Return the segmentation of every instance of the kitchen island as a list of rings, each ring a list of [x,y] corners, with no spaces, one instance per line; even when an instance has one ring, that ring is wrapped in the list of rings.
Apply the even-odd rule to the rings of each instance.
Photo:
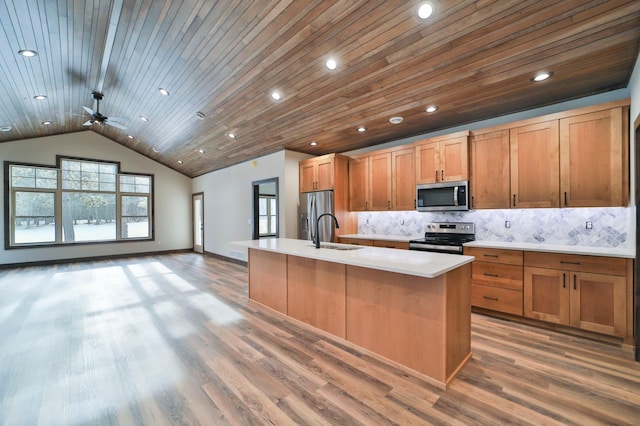
[[[475,258],[466,256],[327,243],[317,250],[310,241],[287,239],[262,239],[233,243],[249,248],[249,298],[282,314],[322,330],[417,372],[435,384],[444,387],[470,358],[470,331],[471,263]]]

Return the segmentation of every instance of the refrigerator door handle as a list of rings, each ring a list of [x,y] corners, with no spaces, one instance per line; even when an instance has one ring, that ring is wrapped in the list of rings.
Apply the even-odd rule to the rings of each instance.
[[[315,196],[311,194],[309,202],[309,211],[308,218],[310,218],[309,229],[310,236],[312,241],[315,241],[315,233],[317,232],[316,227],[315,202]]]

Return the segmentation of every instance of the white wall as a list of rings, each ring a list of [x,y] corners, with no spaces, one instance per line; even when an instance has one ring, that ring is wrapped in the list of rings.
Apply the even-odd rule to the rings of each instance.
[[[307,155],[284,150],[194,178],[192,189],[193,193],[204,192],[204,250],[218,255],[246,260],[246,250],[230,246],[229,242],[252,239],[252,182],[278,177],[279,183],[279,236],[283,238],[297,238],[298,177],[298,161],[311,157]]]
[[[138,253],[184,249],[192,248],[191,215],[191,179],[98,134],[92,131],[9,142],[0,143],[0,160],[47,165],[56,165],[56,155],[111,161],[119,161],[124,172],[153,174],[155,187],[154,196],[155,241],[108,243],[43,248],[15,249],[5,250],[4,242],[0,248],[0,264],[6,264]],[[4,197],[0,197],[0,209],[4,219]],[[2,242],[5,238],[3,225],[0,230]],[[1,182],[4,188],[4,172]]]

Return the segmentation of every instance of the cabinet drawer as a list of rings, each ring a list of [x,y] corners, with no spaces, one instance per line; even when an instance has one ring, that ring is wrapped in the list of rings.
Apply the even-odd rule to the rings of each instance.
[[[471,304],[474,306],[501,312],[522,316],[523,312],[523,295],[522,291],[513,290],[477,284],[472,284],[472,299]]]
[[[496,263],[474,261],[472,264],[472,281],[473,283],[521,291],[523,286],[523,267],[518,265],[508,265]]]
[[[523,265],[523,251],[517,250],[509,250],[485,248],[469,247],[464,247],[464,255],[476,256],[476,261],[480,261],[516,265]]]
[[[409,242],[395,241],[377,240],[373,240],[373,246],[400,249],[409,249]]]
[[[580,272],[588,272],[622,276],[626,276],[626,259],[600,256],[576,255],[556,253],[532,252],[524,252],[524,261],[526,266],[554,269],[568,270]]]
[[[339,242],[345,244],[361,245],[368,246],[373,246],[373,240],[369,239],[354,238],[344,237],[339,237]]]

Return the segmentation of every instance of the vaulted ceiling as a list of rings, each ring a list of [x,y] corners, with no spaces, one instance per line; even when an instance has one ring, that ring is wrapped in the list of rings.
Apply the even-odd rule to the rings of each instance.
[[[599,1],[431,0],[433,15],[424,21],[416,16],[419,1],[370,0],[2,0],[0,10],[0,142],[89,130],[97,132],[189,176],[196,176],[286,148],[311,154],[346,151],[627,86],[640,46],[640,2],[636,0]],[[126,129],[98,124],[83,126],[91,118],[83,106],[95,111],[94,91],[105,94],[99,108],[102,115],[122,117]],[[552,78],[536,84],[530,78],[541,70],[553,72]],[[28,59],[17,52],[28,48],[38,52]],[[338,63],[333,71],[324,64],[331,57]],[[270,98],[274,89],[282,93],[279,102]],[[403,116],[401,124],[390,124],[390,117]],[[440,107],[435,113],[424,112],[430,104]],[[160,95],[159,88],[168,90],[169,96]],[[367,132],[355,131],[363,125]]]

